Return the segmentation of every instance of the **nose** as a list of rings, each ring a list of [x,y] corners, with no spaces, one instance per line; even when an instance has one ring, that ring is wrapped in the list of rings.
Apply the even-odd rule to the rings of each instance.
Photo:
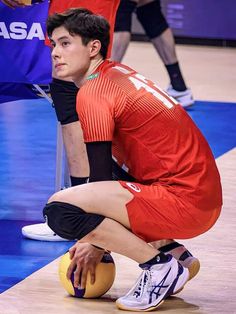
[[[53,59],[55,59],[59,58],[59,50],[57,46],[55,46],[52,48],[51,55]]]

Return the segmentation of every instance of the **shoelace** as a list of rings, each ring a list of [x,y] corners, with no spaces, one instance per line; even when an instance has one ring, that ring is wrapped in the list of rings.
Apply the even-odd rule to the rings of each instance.
[[[151,278],[151,271],[149,270],[144,270],[141,277],[137,288],[134,292],[133,295],[134,297],[138,298],[142,296],[144,292],[146,287],[147,287],[147,284]]]

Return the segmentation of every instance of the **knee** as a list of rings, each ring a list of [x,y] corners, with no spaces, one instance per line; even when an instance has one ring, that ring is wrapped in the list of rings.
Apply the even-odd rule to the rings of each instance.
[[[106,217],[100,215],[87,213],[79,207],[75,206],[71,204],[62,202],[52,197],[50,202],[47,204],[43,210],[43,214],[50,228],[58,235],[64,238],[71,240],[79,240],[91,233],[92,238],[97,236],[95,229]]]
[[[67,210],[67,209],[64,205],[65,203],[60,202],[56,196],[57,192],[49,199],[49,203],[47,203],[43,210],[43,215],[46,221],[49,226],[55,233],[63,238],[65,238],[71,240],[77,239],[76,238],[71,229],[72,228],[68,228],[67,224],[65,222],[65,217]]]
[[[115,27],[115,32],[131,32],[132,18],[132,14],[135,10],[137,5],[137,1],[125,0],[121,0],[120,3],[116,16]]]
[[[59,191],[55,193],[51,196],[50,197],[48,200],[47,204],[51,203],[52,202],[58,202],[63,200],[63,199],[60,192],[62,191]]]
[[[137,13],[137,17],[139,21],[143,27],[145,31],[145,32],[150,39],[153,39],[160,36],[169,26],[164,15],[163,14],[161,10],[161,7],[160,0],[155,0],[148,3],[138,7],[136,13]]]

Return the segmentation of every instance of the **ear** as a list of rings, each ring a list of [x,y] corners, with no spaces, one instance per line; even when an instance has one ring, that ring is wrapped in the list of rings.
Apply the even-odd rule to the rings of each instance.
[[[90,57],[94,57],[98,55],[100,53],[101,47],[101,43],[100,41],[96,39],[97,40],[92,40],[90,43]]]

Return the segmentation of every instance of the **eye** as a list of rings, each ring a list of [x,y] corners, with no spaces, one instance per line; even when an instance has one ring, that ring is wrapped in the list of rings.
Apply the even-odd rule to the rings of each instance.
[[[62,44],[63,47],[65,47],[69,45],[70,44],[69,41],[63,41]]]

